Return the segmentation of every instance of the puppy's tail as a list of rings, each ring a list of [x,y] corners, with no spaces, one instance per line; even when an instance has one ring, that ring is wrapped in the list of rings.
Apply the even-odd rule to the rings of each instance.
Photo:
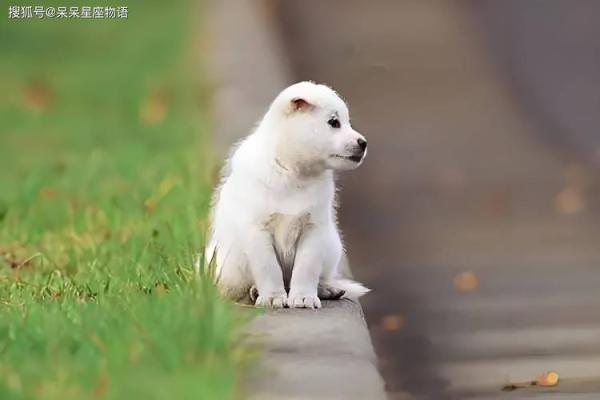
[[[344,291],[346,293],[341,297],[350,299],[355,300],[367,293],[371,290],[360,283],[346,278],[337,277],[330,280],[330,285],[336,288]]]

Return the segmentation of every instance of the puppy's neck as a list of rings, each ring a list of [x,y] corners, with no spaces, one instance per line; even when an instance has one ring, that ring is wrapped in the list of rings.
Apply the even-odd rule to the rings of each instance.
[[[324,175],[327,170],[325,163],[321,161],[309,160],[301,158],[297,152],[293,149],[288,149],[285,143],[277,142],[276,143],[273,149],[273,161],[275,165],[275,169],[282,175],[286,176],[289,178],[304,182],[318,179]]]
[[[305,182],[318,179],[326,174],[327,170],[325,163],[321,161],[307,160],[303,160],[297,153],[296,149],[289,148],[287,143],[282,139],[283,135],[278,135],[278,130],[282,128],[277,124],[277,120],[268,113],[260,124],[258,131],[269,155],[270,161],[273,165],[274,170],[280,175],[290,179]]]
[[[274,159],[275,168],[280,174],[288,176],[289,178],[296,179],[300,181],[308,181],[320,178],[320,177],[324,176],[327,170],[325,167],[324,163],[304,162],[292,161],[283,157],[276,153]]]

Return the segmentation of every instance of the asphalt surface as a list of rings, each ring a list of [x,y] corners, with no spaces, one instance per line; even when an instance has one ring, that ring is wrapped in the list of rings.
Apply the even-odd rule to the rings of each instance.
[[[341,219],[354,275],[375,290],[362,301],[390,396],[407,391],[417,399],[600,399],[600,194],[597,171],[593,166],[595,131],[582,131],[589,141],[582,144],[580,123],[593,128],[588,104],[567,111],[547,93],[565,93],[566,82],[549,90],[539,78],[531,87],[520,84],[529,81],[523,72],[543,68],[531,57],[515,70],[514,57],[528,45],[538,50],[541,36],[511,53],[511,43],[521,40],[513,35],[502,40],[503,29],[524,34],[538,23],[549,30],[543,13],[528,9],[529,20],[511,20],[519,11],[515,2],[507,2],[509,9],[477,8],[470,2],[390,1],[363,2],[355,0],[340,1],[280,2],[279,17],[296,78],[330,83],[349,101],[354,127],[369,138],[369,155],[364,167],[342,176]],[[557,371],[562,379],[557,387],[519,389],[508,393],[500,390],[506,383],[529,381],[547,370]],[[533,91],[543,88],[526,98],[522,91]],[[522,31],[508,28],[517,21]],[[581,67],[572,82],[580,82]],[[545,83],[558,78],[548,73]],[[578,24],[590,30],[589,23]]]

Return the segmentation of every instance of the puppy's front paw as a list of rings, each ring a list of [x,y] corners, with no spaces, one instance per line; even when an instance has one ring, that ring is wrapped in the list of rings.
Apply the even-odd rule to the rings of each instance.
[[[274,293],[269,293],[265,295],[259,294],[255,302],[255,306],[263,307],[276,308],[281,308],[285,307],[288,303],[287,295],[284,291],[283,293],[276,292]]]
[[[321,302],[316,294],[312,295],[302,294],[290,294],[288,301],[288,306],[291,308],[302,308],[321,309]]]

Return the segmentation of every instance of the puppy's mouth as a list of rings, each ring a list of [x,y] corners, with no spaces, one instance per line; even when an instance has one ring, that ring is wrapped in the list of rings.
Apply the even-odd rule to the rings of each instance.
[[[362,159],[363,158],[362,154],[360,155],[355,155],[345,156],[337,154],[333,154],[331,157],[340,159],[347,160],[351,161],[355,163],[359,163]]]

